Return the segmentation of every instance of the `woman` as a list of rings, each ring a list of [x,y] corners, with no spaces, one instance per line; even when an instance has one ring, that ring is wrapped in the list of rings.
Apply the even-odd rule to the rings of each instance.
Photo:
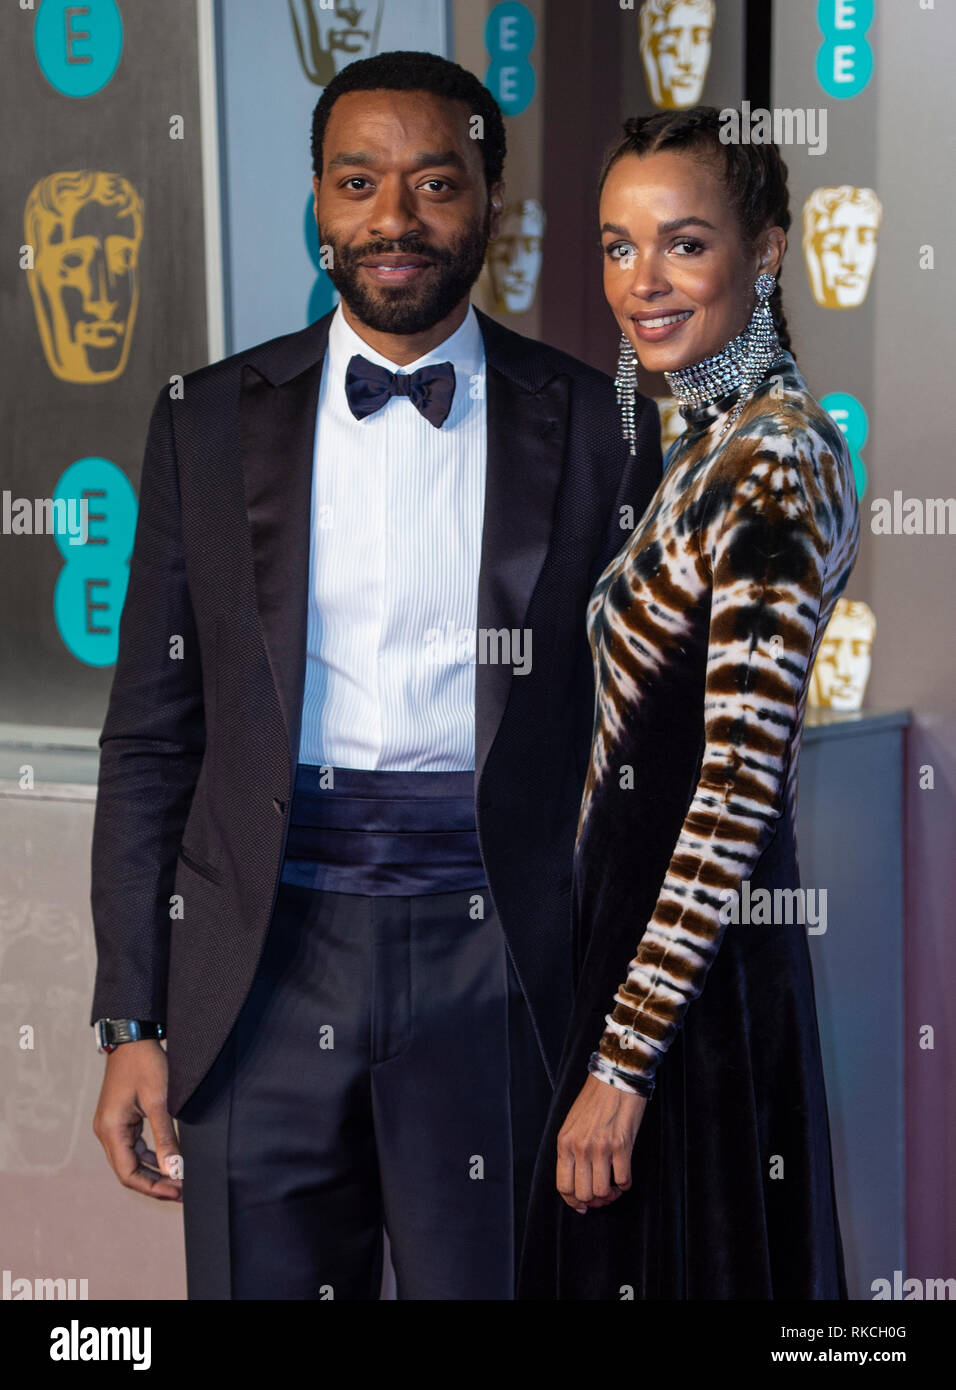
[[[773,145],[724,145],[717,110],[702,107],[627,121],[600,174],[600,216],[606,296],[622,333],[617,388],[629,439],[636,367],[664,373],[687,425],[668,453],[660,489],[592,593],[588,621],[596,679],[595,724],[576,842],[573,896],[577,993],[554,1102],[535,1173],[518,1288],[518,1298],[846,1298],[806,927],[795,920],[793,894],[775,896],[792,910],[769,925],[739,922],[734,908],[742,888],[798,889],[794,826],[797,761],[810,667],[833,606],[847,581],[858,545],[858,509],[850,459],[841,432],[808,392],[791,352],[777,282],[790,222],[785,166]]]

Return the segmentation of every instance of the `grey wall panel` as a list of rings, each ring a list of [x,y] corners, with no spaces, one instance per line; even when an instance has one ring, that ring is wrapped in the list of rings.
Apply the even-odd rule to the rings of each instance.
[[[182,1208],[133,1193],[119,1185],[91,1128],[105,1060],[96,1053],[87,1020],[95,963],[89,904],[89,847],[94,807],[94,787],[41,785],[29,793],[7,780],[0,782],[0,1046],[0,1202],[3,1233],[0,1280],[11,1289],[1,1297],[24,1296],[14,1280],[75,1279],[77,1294],[91,1299],[185,1299]],[[43,755],[32,758],[40,773]]]

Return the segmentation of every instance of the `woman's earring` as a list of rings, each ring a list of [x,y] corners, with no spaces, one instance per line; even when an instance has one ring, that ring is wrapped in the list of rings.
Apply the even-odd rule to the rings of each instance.
[[[770,313],[769,306],[769,300],[776,288],[776,278],[768,273],[762,273],[757,276],[754,285],[755,292],[757,299],[756,309],[762,312]]]
[[[742,397],[752,391],[780,349],[773,313],[770,308],[770,297],[777,288],[777,280],[774,275],[760,274],[753,283],[753,290],[758,299],[750,319],[750,348],[746,365],[745,389],[741,392]]]
[[[756,304],[745,333],[747,345],[738,399],[726,417],[717,437],[722,438],[736,422],[757,386],[781,350],[769,301],[776,288],[776,277],[767,273],[761,273],[756,278],[754,285]]]
[[[636,439],[635,424],[637,377],[637,355],[627,336],[622,332],[620,342],[618,362],[615,383],[619,407],[621,411],[623,436],[628,443],[631,456],[636,454]]]
[[[767,273],[761,273],[756,278],[754,285],[756,303],[750,325],[753,348],[758,354],[768,348],[776,340],[776,332],[772,313],[769,302],[776,288],[776,277]]]
[[[765,373],[767,353],[779,349],[773,317],[769,302],[776,288],[776,277],[767,273],[761,273],[756,278],[754,285],[756,303],[749,328],[750,345],[749,362],[752,371],[747,374],[754,377],[751,386]]]

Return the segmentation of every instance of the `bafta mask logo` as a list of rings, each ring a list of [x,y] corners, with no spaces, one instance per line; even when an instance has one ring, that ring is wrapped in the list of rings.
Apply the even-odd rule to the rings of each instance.
[[[35,861],[31,870],[25,893],[0,896],[0,1012],[15,1041],[4,1057],[3,1094],[0,1103],[0,1172],[7,1174],[51,1175],[63,1170],[74,1155],[81,1132],[82,1098],[89,1094],[95,1063],[78,1046],[78,1022],[87,997],[90,964],[78,913],[64,904],[48,901],[41,868]],[[9,838],[30,856],[31,838],[22,846],[22,823]],[[29,1029],[28,1046],[18,1045],[16,1022]],[[56,813],[49,808],[30,813],[50,825]],[[57,854],[56,868],[68,879],[69,868]],[[69,845],[79,855],[79,843]]]
[[[681,414],[679,404],[673,396],[655,399],[659,412],[661,431],[661,444],[662,454],[666,455],[672,444],[678,439],[685,429],[685,421]]]
[[[26,272],[44,353],[53,375],[64,381],[97,384],[117,379],[126,367],[139,296],[138,262],[143,230],[143,200],[123,176],[98,171],[56,172],[40,180],[28,196],[24,214],[25,242],[33,248],[33,267]]]
[[[715,19],[715,0],[645,0],[639,16],[639,41],[647,89],[655,106],[664,109],[685,109],[696,105],[700,100],[710,60],[712,31]]]
[[[845,186],[816,188],[804,204],[802,245],[812,292],[817,304],[832,309],[847,309],[859,307],[866,297],[877,253],[877,236],[882,217],[882,204],[873,189]]]
[[[873,612],[865,602],[839,598],[821,641],[811,676],[807,702],[814,707],[845,711],[861,710],[870,672],[872,647],[876,629],[876,621]]]
[[[308,79],[320,87],[325,87],[339,71],[353,61],[370,57],[376,53],[384,0],[311,0],[288,0],[299,60]]]
[[[514,314],[527,311],[533,303],[542,261],[542,240],[546,219],[543,209],[537,200],[529,199],[506,206],[502,217],[500,234],[488,245],[487,262],[496,311]]]

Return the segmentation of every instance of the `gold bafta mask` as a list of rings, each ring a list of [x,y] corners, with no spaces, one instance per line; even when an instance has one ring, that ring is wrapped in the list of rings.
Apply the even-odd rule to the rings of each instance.
[[[845,186],[816,188],[804,204],[802,242],[804,255],[811,287],[816,302],[823,307],[838,309],[856,308],[863,303],[868,290],[877,252],[877,236],[882,217],[882,204],[873,189]]]
[[[502,216],[500,234],[488,245],[487,262],[496,311],[519,314],[530,308],[534,298],[542,261],[542,238],[546,221],[544,212],[538,200],[529,199],[506,206]]]
[[[307,0],[288,0],[298,54],[306,77],[320,87],[325,87],[339,71],[353,61],[370,57],[376,52],[384,0]]]
[[[820,644],[811,675],[808,692],[808,704],[813,707],[845,711],[861,710],[871,666],[871,655],[876,626],[875,616],[867,603],[839,598],[837,602]]]
[[[143,230],[143,203],[138,193],[123,176],[97,171],[55,172],[38,181],[27,198],[24,215],[25,241],[34,249],[34,266],[26,272],[42,345],[50,370],[61,380],[94,385],[119,378],[126,366],[139,297],[138,262]]]
[[[0,1114],[0,1172],[7,1174],[52,1175],[62,1171],[74,1156],[82,1134],[74,1097],[94,1080],[86,1060],[76,1047],[75,1019],[84,1006],[88,952],[78,911],[47,897],[60,872],[68,883],[67,855],[31,853],[32,830],[26,825],[26,844],[20,825],[4,818],[3,831],[8,833],[17,825],[13,841],[27,869],[22,900],[11,894],[0,895],[0,991],[9,1012],[13,999],[36,1030],[38,1046],[45,1052],[26,1052],[5,1059]],[[49,823],[50,811],[41,804],[33,812],[36,832]]]
[[[715,19],[715,0],[644,0],[639,17],[639,42],[647,89],[655,106],[662,109],[686,109],[699,103],[710,60],[712,31]]]
[[[677,438],[684,432],[686,422],[680,413],[679,405],[673,396],[654,398],[659,410],[661,429],[661,448],[664,456]]]

